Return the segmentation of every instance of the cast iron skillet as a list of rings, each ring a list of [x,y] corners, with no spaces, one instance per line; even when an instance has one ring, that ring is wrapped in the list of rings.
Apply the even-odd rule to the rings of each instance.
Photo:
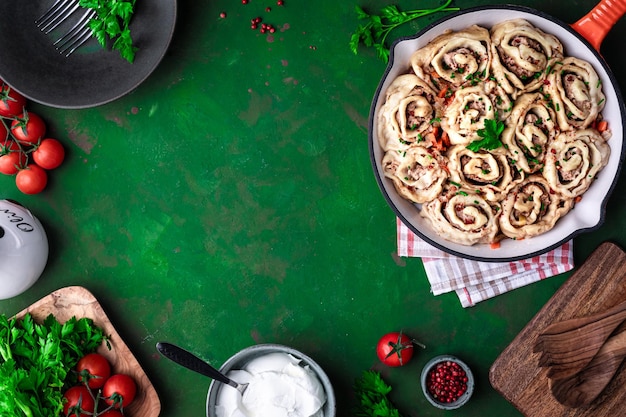
[[[581,233],[598,229],[604,221],[606,204],[618,178],[625,152],[623,132],[626,114],[623,101],[614,76],[599,52],[600,45],[609,30],[626,11],[626,0],[602,0],[595,8],[573,25],[566,24],[545,13],[527,7],[511,5],[493,6],[471,8],[448,16],[426,28],[414,36],[400,39],[392,46],[389,64],[376,91],[371,107],[369,121],[369,141],[371,161],[378,184],[386,200],[395,213],[411,231],[432,245],[450,254],[478,261],[501,262],[525,259],[548,252]],[[381,164],[383,153],[378,141],[376,123],[378,110],[383,103],[386,89],[395,78],[409,70],[409,60],[412,53],[446,30],[459,30],[475,24],[489,28],[496,23],[521,17],[545,32],[557,36],[564,46],[566,55],[588,60],[598,73],[603,83],[603,90],[606,96],[606,106],[603,112],[613,134],[610,140],[611,154],[609,162],[575,208],[558,221],[554,229],[542,235],[519,241],[505,239],[497,250],[485,244],[466,246],[447,241],[436,234],[425,219],[421,217],[415,205],[399,196],[390,180],[385,178]]]
[[[2,20],[0,28],[0,78],[28,98],[36,102],[53,107],[73,109],[93,107],[110,102],[132,91],[150,75],[163,58],[172,37],[176,18],[176,0],[154,0],[137,2],[135,12],[130,27],[134,42],[139,48],[133,64],[128,63],[116,52],[103,50],[94,38],[67,58],[58,53],[53,44],[68,28],[66,23],[47,36],[33,23],[53,4],[52,0],[41,1],[1,0],[0,5]]]

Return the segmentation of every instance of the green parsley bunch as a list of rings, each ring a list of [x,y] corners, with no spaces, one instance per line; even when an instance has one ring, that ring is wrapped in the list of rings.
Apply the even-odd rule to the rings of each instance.
[[[354,413],[360,417],[402,417],[399,411],[389,399],[388,395],[391,391],[391,387],[384,381],[379,373],[375,371],[369,370],[363,372],[362,376],[356,380],[354,387],[358,403]]]
[[[373,47],[377,53],[378,57],[385,62],[388,62],[390,51],[386,39],[390,32],[396,28],[415,19],[440,12],[458,11],[460,8],[448,8],[453,0],[446,0],[443,4],[434,8],[419,9],[405,12],[400,10],[396,5],[389,5],[384,7],[380,10],[380,14],[369,14],[360,7],[356,5],[355,9],[358,19],[366,22],[359,25],[351,37],[349,44],[351,50],[354,54],[358,54],[358,48],[361,43],[367,47]]]
[[[61,325],[51,314],[40,325],[34,321],[31,315],[27,314],[22,319],[8,318],[4,315],[0,315],[0,415],[16,417],[48,417],[60,415],[63,409],[63,390],[70,370],[74,368],[81,357],[96,350],[107,338],[101,329],[93,324],[91,319],[84,318],[80,319],[73,318]]]
[[[112,41],[112,49],[119,51],[122,57],[131,63],[134,61],[135,55],[138,48],[134,46],[130,32],[129,25],[133,15],[136,0],[78,0],[81,7],[92,9],[96,11],[96,17],[90,20],[89,25],[93,35],[96,38],[103,48],[106,48],[108,40]]]

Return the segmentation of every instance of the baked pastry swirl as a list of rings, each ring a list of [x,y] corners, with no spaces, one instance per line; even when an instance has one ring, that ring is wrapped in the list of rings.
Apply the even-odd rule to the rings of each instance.
[[[443,100],[438,98],[434,90],[423,80],[412,74],[406,74],[396,78],[387,89],[385,103],[380,111],[380,119],[378,125],[378,135],[381,147],[386,151],[392,149],[406,149],[410,144],[422,141],[433,129],[433,122],[441,117],[443,104]]]
[[[473,190],[481,195],[488,201],[496,202],[501,201],[511,187],[523,179],[523,172],[519,171],[514,167],[506,153],[503,149],[489,152],[484,150],[477,152],[468,149],[464,146],[458,145],[450,148],[447,153],[449,161],[450,181],[464,188]]]
[[[601,82],[594,68],[586,61],[573,57],[567,57],[560,61],[556,62],[547,79],[547,91],[555,109],[560,130],[583,129],[588,127],[595,121],[604,107],[605,97],[601,88]]]
[[[447,32],[435,38],[427,45],[413,54],[410,61],[413,72],[419,77],[425,80],[438,92],[456,90],[460,85],[470,84],[489,78],[489,71],[491,64],[490,36],[488,30],[482,27],[474,25],[458,32]]]
[[[549,145],[543,175],[547,180],[552,189],[565,196],[572,198],[580,196],[588,189],[599,171],[606,166],[610,153],[610,148],[603,137],[594,128],[574,131],[567,131],[560,134]]]
[[[429,220],[434,230],[445,239],[466,245],[471,245],[479,243],[489,243],[495,240],[499,230],[497,220],[500,209],[499,204],[490,203],[481,196],[468,189],[459,189],[452,187],[446,194],[422,206],[421,215]]]
[[[543,95],[539,93],[527,93],[522,95],[517,99],[508,119],[506,128],[502,134],[501,140],[519,169],[527,173],[533,173],[542,169],[548,145],[558,132],[555,114],[550,103],[546,102]]]
[[[496,107],[489,96],[485,91],[482,84],[476,86],[468,87],[458,90],[454,95],[446,110],[441,122],[442,127],[448,134],[451,144],[456,145],[466,145],[475,140],[479,139],[478,130],[485,128],[485,119],[492,119],[496,118]]]
[[[553,228],[557,221],[570,210],[573,205],[573,200],[552,191],[550,184],[540,174],[535,174],[528,177],[514,187],[507,195],[502,204],[502,211],[499,221],[500,229],[507,237],[515,239],[523,239],[539,235]]]
[[[537,90],[542,85],[548,71],[552,64],[563,57],[563,47],[561,43],[555,36],[545,33],[532,25],[524,19],[514,19],[494,25],[491,29],[491,33],[493,61],[493,73],[498,82],[502,85],[509,94],[515,95],[519,93]]]
[[[420,146],[413,146],[404,151],[389,150],[383,158],[383,167],[384,175],[392,180],[397,191],[404,198],[417,203],[425,203],[438,197],[443,190],[443,186],[448,177],[444,159],[437,150]]]
[[[415,204],[436,234],[450,241],[464,245],[495,243],[505,238],[520,239],[530,238],[551,230],[560,218],[568,213],[607,164],[610,154],[608,122],[603,120],[604,96],[600,79],[591,64],[578,58],[566,56],[560,40],[521,19],[497,23],[490,30],[476,25],[454,32],[446,32],[412,54],[406,74],[400,75],[391,83],[375,121],[381,147],[385,152],[382,162],[384,175],[391,180],[400,195]]]

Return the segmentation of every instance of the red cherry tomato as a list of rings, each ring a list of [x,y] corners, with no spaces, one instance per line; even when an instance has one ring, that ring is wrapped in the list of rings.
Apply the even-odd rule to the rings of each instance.
[[[26,144],[37,144],[44,136],[46,132],[46,127],[45,123],[41,117],[34,113],[24,112],[22,116],[14,120],[11,124],[11,131],[14,137],[19,141]]]
[[[18,171],[16,177],[16,184],[18,189],[25,194],[36,194],[44,190],[47,184],[47,174],[45,170],[35,164],[28,164],[25,168]]]
[[[0,81],[1,85],[0,90],[0,116],[7,117],[14,117],[22,114],[26,103],[26,98],[5,83]]]
[[[26,154],[23,152],[15,141],[9,138],[4,141],[0,140],[0,173],[7,175],[13,175],[17,173],[19,169],[25,167],[28,160]],[[0,124],[0,130],[2,125]]]
[[[116,408],[125,407],[132,403],[136,395],[137,387],[133,378],[125,374],[113,374],[106,382],[103,388],[103,394],[104,400],[108,405],[112,405]]]
[[[412,339],[400,332],[392,332],[386,334],[381,337],[377,344],[376,352],[379,359],[388,366],[393,367],[403,366],[411,360],[414,352],[414,344]]]
[[[22,151],[18,150],[0,156],[0,173],[7,175],[14,175],[22,168],[26,166],[27,162],[27,156]]]
[[[86,387],[81,385],[82,386],[74,386],[64,393],[65,400],[63,416],[72,415],[70,416],[88,417],[92,415],[95,407],[95,402],[89,391]]]
[[[111,367],[107,359],[103,356],[97,353],[90,353],[81,358],[77,364],[76,369],[79,375],[79,382],[87,379],[89,388],[95,389],[103,387],[105,383],[111,374]]]
[[[45,169],[50,170],[59,167],[65,158],[65,152],[63,147],[59,140],[48,138],[42,140],[40,143],[32,153],[33,160],[36,164]]]
[[[4,144],[9,141],[13,142],[12,141],[9,135],[9,131],[6,126],[4,122],[0,122],[0,143]]]

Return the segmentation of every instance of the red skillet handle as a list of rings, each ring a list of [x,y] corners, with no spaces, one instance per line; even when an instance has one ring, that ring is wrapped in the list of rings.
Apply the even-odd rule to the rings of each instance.
[[[626,11],[626,0],[601,0],[589,13],[572,25],[572,27],[588,41],[598,52],[602,42],[609,31],[619,19],[623,16]]]

